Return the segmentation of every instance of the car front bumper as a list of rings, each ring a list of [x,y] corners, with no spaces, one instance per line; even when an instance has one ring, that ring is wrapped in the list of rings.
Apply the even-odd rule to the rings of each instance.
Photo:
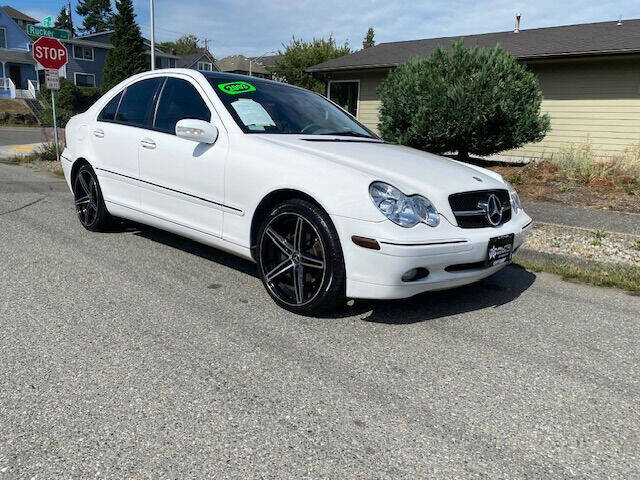
[[[446,289],[469,284],[489,276],[505,267],[508,263],[487,267],[483,264],[487,257],[489,239],[508,234],[514,234],[514,254],[521,247],[532,225],[532,219],[521,211],[508,222],[496,228],[462,229],[452,224],[442,216],[440,226],[433,228],[423,224],[407,229],[398,226],[389,221],[369,222],[338,216],[331,216],[341,239],[347,275],[347,296],[351,298],[384,299],[406,298],[426,291]],[[353,235],[377,240],[380,250],[374,250],[356,245],[352,240]],[[403,281],[402,276],[414,268],[424,268],[429,272],[426,277],[413,281]]]

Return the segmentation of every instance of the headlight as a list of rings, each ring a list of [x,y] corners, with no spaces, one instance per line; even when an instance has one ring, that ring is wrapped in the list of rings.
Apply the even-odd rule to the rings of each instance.
[[[522,209],[520,199],[515,189],[508,181],[504,180],[504,181],[507,186],[509,193],[511,206],[513,210],[513,215],[518,214],[521,209]]]
[[[397,188],[383,182],[374,182],[369,186],[369,191],[371,198],[378,209],[390,220],[398,225],[407,228],[413,227],[419,223],[423,222],[432,227],[438,226],[440,219],[439,214],[431,202],[425,197],[418,195],[407,196]]]

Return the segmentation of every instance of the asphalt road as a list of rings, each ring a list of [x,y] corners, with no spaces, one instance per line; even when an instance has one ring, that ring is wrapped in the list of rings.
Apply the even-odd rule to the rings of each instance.
[[[0,165],[0,478],[439,478],[597,478],[628,479],[640,477],[640,298],[618,291],[565,282],[556,277],[511,267],[480,283],[448,292],[423,295],[407,301],[355,303],[329,318],[301,318],[277,308],[263,290],[252,264],[155,229],[131,226],[105,234],[87,233],[75,219],[71,196],[62,181],[20,167]]]
[[[29,144],[38,143],[44,141],[43,132],[42,128],[38,127],[0,127],[0,146],[5,145],[10,145]]]

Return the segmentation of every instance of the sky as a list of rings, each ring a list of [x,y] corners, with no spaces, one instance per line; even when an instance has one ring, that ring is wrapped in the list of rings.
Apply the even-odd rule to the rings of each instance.
[[[307,40],[333,35],[338,43],[348,42],[354,49],[361,48],[362,39],[370,26],[374,27],[376,43],[395,41],[513,30],[516,12],[522,15],[521,29],[623,19],[640,18],[640,2],[636,0],[600,1],[554,0],[478,0],[472,1],[450,0],[412,1],[368,0],[155,0],[156,41],[172,40],[185,33],[192,33],[202,39],[209,39],[210,49],[217,59],[233,54],[259,56],[279,49],[291,39],[292,35]],[[65,3],[61,0],[3,0],[8,4],[38,19],[57,14]],[[149,37],[149,0],[133,0],[138,22],[144,36]],[[81,18],[74,14],[74,24],[80,24]],[[73,9],[78,0],[72,0]]]

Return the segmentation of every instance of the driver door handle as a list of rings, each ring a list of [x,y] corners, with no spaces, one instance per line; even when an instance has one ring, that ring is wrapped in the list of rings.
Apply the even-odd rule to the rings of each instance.
[[[142,147],[149,149],[155,149],[156,147],[156,143],[151,139],[147,137],[145,137],[140,142]]]
[[[104,131],[101,129],[97,128],[93,130],[93,134],[95,137],[102,138],[105,136]]]

